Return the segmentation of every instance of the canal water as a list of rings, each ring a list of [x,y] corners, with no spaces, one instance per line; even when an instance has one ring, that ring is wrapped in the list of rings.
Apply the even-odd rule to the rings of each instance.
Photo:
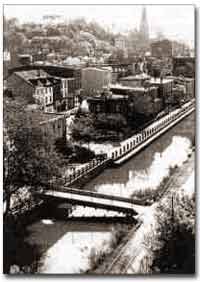
[[[195,114],[193,113],[170,130],[137,155],[121,166],[114,168],[108,169],[94,179],[89,183],[85,185],[84,189],[96,191],[104,193],[129,197],[136,190],[154,188],[158,187],[161,182],[169,173],[170,167],[180,166],[183,162],[187,160],[188,154],[195,135]],[[27,240],[31,243],[37,244],[42,250],[44,254],[42,260],[41,273],[81,273],[90,269],[91,263],[91,258],[100,252],[104,252],[109,251],[116,224],[95,222],[96,223],[79,220],[74,221],[72,218],[65,221],[44,218],[32,224],[28,228],[30,234]],[[76,207],[71,214],[74,216],[90,216],[115,215],[112,211],[108,213],[102,210],[95,210],[91,208]]]

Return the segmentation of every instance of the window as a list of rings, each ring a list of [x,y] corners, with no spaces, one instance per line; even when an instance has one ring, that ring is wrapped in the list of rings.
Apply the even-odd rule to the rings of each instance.
[[[48,104],[48,97],[45,97],[45,104]]]
[[[97,112],[100,112],[101,108],[99,104],[97,104],[97,108],[96,106]]]
[[[120,105],[118,103],[116,106],[116,112],[120,112]]]

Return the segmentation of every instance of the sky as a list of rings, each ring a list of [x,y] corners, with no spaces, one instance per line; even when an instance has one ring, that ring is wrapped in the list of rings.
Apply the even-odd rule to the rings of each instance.
[[[4,5],[4,15],[9,18],[14,17],[18,18],[20,23],[29,22],[44,22],[43,17],[45,15],[60,15],[60,21],[68,21],[71,19],[80,18],[84,18],[88,21],[92,21],[94,20],[106,27],[111,29],[115,33],[119,32],[123,33],[129,30],[139,29],[139,28],[143,5]],[[149,25],[150,37],[155,37],[158,32],[162,32],[167,38],[179,40],[188,43],[192,48],[194,43],[194,7],[191,5],[146,5],[147,17]]]

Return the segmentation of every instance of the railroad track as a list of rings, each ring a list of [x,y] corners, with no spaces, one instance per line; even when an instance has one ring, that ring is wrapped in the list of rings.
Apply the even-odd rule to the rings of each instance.
[[[134,261],[138,256],[141,250],[141,246],[135,246],[133,250],[131,252],[134,254],[131,258],[130,255],[125,255],[127,252],[127,250],[130,250],[131,241],[129,240],[126,244],[121,246],[116,256],[112,261],[110,265],[105,269],[104,274],[126,274],[128,269],[130,268]],[[166,183],[167,189],[165,189],[162,195],[159,199],[159,201],[160,201],[167,196],[169,196],[168,193],[177,191],[178,186],[177,185],[176,180],[182,173],[181,169],[178,173],[177,171],[175,176],[174,176]],[[127,237],[130,238],[132,237],[142,224],[142,221],[138,221],[140,222],[131,230]]]
[[[104,274],[108,274],[112,273],[114,268],[117,265],[115,264],[120,265],[120,268],[124,267],[125,264],[128,264],[128,260],[130,260],[130,257],[126,256],[123,256],[123,255],[129,247],[130,245],[130,241],[128,238],[128,242],[124,245],[122,245],[119,249],[118,253],[117,254],[110,265],[105,269]],[[140,227],[142,223],[140,220],[135,227],[131,230],[127,237],[129,238],[130,237],[134,236],[134,234],[139,227]],[[124,273],[123,271],[119,273]],[[123,262],[122,260],[123,257]]]

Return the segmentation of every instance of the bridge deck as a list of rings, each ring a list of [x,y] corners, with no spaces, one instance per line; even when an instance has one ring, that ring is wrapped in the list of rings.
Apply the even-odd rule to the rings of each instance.
[[[105,198],[101,198],[99,197],[97,198],[90,195],[74,194],[69,192],[51,191],[49,190],[39,195],[43,198],[53,198],[61,201],[65,200],[70,203],[85,206],[96,208],[104,209],[114,211],[121,212],[127,214],[136,215],[138,214],[135,209],[137,209],[137,206],[131,203],[123,201],[124,200],[117,200]]]

